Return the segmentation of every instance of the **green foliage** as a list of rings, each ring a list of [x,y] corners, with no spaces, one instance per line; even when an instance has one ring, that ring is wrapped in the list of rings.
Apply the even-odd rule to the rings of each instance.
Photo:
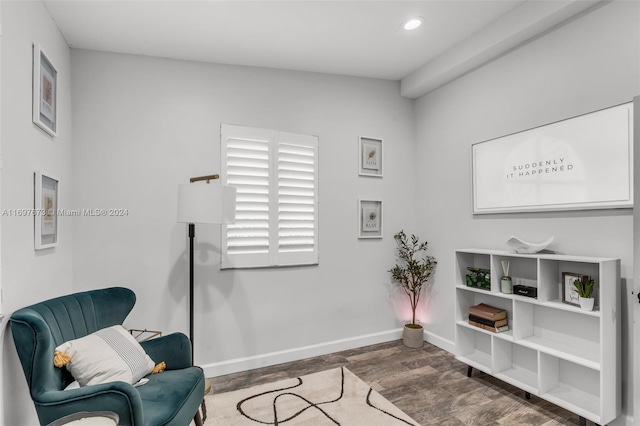
[[[579,296],[585,298],[591,298],[593,293],[594,287],[594,279],[583,281],[576,279],[573,284]]]
[[[422,290],[432,283],[430,279],[437,264],[435,258],[426,254],[428,247],[428,242],[420,242],[418,237],[412,234],[410,240],[402,229],[400,232],[393,236],[397,244],[397,255],[399,262],[389,271],[394,282],[400,284],[410,300],[413,314],[412,319],[412,324],[416,323],[415,316],[417,305],[419,301]]]

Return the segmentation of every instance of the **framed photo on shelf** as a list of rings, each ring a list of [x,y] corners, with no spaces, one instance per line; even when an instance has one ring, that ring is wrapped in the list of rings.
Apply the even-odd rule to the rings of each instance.
[[[44,175],[37,170],[34,174],[34,196],[35,246],[36,250],[54,247],[58,244],[58,224],[57,220],[58,198],[58,180],[48,176]]]
[[[382,238],[383,226],[383,219],[382,200],[366,200],[360,199],[358,202],[359,230],[358,238]]]
[[[589,276],[575,273],[567,272],[562,272],[562,302],[571,305],[576,306],[580,306],[579,301],[579,297],[577,292],[573,284],[576,279],[583,282],[589,279]]]
[[[364,176],[383,177],[383,162],[382,139],[372,138],[360,136],[359,139],[359,175]]]
[[[39,45],[33,45],[33,122],[48,134],[53,137],[57,137],[57,70],[48,57],[43,51]]]

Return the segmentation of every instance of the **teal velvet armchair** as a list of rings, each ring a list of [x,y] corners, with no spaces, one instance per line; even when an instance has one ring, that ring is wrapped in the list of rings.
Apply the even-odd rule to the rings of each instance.
[[[155,363],[166,362],[166,371],[148,376],[149,382],[142,386],[136,387],[120,381],[64,390],[74,379],[65,368],[56,368],[53,363],[54,349],[63,342],[83,337],[103,328],[121,324],[134,306],[136,297],[132,290],[116,287],[67,295],[52,299],[18,310],[11,316],[10,327],[31,396],[41,424],[46,425],[58,419],[76,412],[110,411],[118,414],[121,426],[187,426],[193,418],[197,426],[202,424],[198,409],[203,400],[205,379],[202,369],[192,365],[189,339],[183,333],[175,333],[140,343]]]

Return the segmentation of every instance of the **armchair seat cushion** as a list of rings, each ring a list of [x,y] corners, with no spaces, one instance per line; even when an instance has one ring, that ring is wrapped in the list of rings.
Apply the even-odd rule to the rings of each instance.
[[[180,370],[167,370],[161,373],[148,376],[149,382],[136,388],[139,393],[145,408],[145,425],[180,425],[184,426],[189,424],[202,401],[202,396],[204,392],[205,383],[203,371],[200,367],[191,367]],[[191,395],[201,395],[196,398]]]

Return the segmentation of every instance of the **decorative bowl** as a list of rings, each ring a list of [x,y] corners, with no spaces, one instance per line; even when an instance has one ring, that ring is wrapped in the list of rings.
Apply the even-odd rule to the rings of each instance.
[[[513,250],[517,253],[526,254],[530,254],[537,253],[545,249],[554,241],[554,237],[551,237],[547,240],[543,242],[539,243],[533,243],[524,241],[517,237],[511,236],[507,241],[507,245]]]

